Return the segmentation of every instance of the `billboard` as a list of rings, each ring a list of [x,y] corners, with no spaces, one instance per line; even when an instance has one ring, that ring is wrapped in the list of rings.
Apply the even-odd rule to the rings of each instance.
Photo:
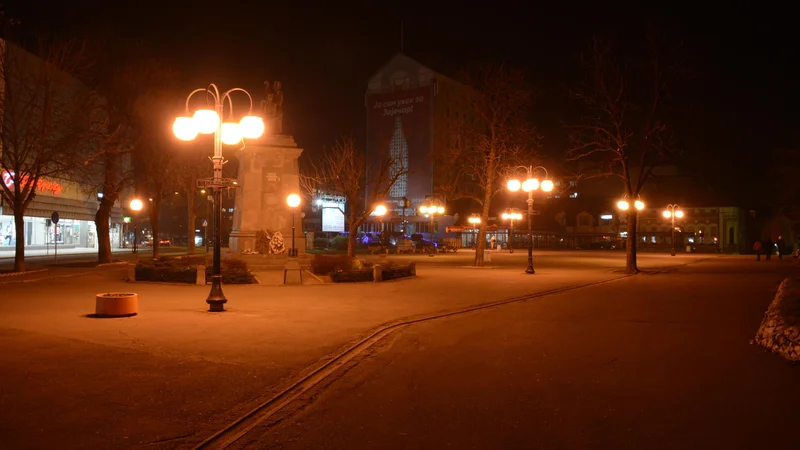
[[[373,172],[387,154],[392,157],[394,164],[392,170],[396,171],[404,167],[408,168],[409,173],[399,178],[388,194],[392,203],[398,204],[397,200],[407,197],[416,203],[422,201],[425,194],[430,194],[432,187],[432,164],[430,159],[431,143],[431,87],[414,89],[382,94],[368,94],[367,99],[367,155]]]
[[[345,207],[344,203],[329,201],[323,201],[321,205],[322,209],[322,231],[327,232],[345,232],[345,217],[343,212]]]

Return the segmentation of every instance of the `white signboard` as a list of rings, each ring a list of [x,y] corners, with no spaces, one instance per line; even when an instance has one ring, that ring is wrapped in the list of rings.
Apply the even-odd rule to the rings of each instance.
[[[322,207],[322,230],[325,232],[345,232],[345,217],[343,211],[345,207],[344,203],[330,202],[323,202]]]

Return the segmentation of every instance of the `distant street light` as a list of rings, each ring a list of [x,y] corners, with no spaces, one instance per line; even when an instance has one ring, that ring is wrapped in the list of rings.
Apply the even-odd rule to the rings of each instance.
[[[510,253],[513,253],[513,247],[512,243],[513,239],[514,220],[521,220],[522,215],[517,208],[506,208],[505,212],[501,216],[503,220],[509,220],[510,222],[508,237],[508,245]]]
[[[222,291],[221,252],[222,191],[225,186],[222,176],[222,169],[226,161],[222,155],[222,144],[237,145],[245,138],[252,139],[260,137],[264,132],[264,124],[262,118],[252,115],[252,98],[246,90],[239,88],[233,88],[221,93],[216,85],[212,83],[204,88],[196,89],[189,94],[186,101],[186,116],[176,118],[173,125],[173,132],[178,139],[188,141],[195,139],[200,134],[214,134],[214,155],[211,159],[213,167],[213,177],[206,187],[213,188],[214,205],[213,222],[214,241],[213,268],[211,278],[211,289],[207,301],[210,312],[222,312],[227,301]],[[238,91],[247,95],[250,101],[250,112],[239,122],[223,122],[224,104],[229,104],[229,115],[232,115],[232,101],[231,94]],[[199,109],[189,118],[189,101],[195,93],[202,93],[208,103],[213,100],[214,109]]]
[[[136,213],[143,208],[143,202],[139,199],[133,199],[129,205],[130,209],[134,212],[132,219],[133,226],[134,232],[133,253],[137,253],[137,244],[138,238],[137,234]]]
[[[384,229],[383,218],[387,213],[387,207],[381,204],[375,207],[374,214],[379,218],[379,229],[381,236],[381,244],[385,246],[385,236]]]
[[[297,208],[301,203],[301,199],[299,195],[295,194],[290,194],[287,198],[287,204],[292,210],[292,244],[290,252],[290,256],[295,257],[297,256],[297,251],[295,245],[295,215]]]
[[[638,199],[634,201],[634,206],[637,214],[635,227],[634,234],[638,233],[638,226],[639,222],[638,217],[638,211],[645,209],[645,203]],[[617,203],[618,208],[623,211],[627,211],[630,209],[630,205],[627,199],[627,193],[624,198]],[[630,218],[631,212],[626,213],[628,227],[628,231],[630,234]],[[638,242],[638,235],[637,238],[634,242],[634,245],[638,247],[639,243]]]
[[[524,272],[528,274],[535,274],[533,259],[533,243],[532,222],[534,198],[534,191],[540,189],[544,192],[549,192],[553,190],[554,186],[553,181],[549,180],[547,170],[541,166],[519,166],[513,170],[522,169],[526,171],[526,179],[522,181],[518,179],[510,179],[507,184],[508,191],[515,192],[521,189],[528,194],[527,204],[528,208],[527,212],[528,218],[528,238],[529,242],[528,253],[528,266]],[[544,179],[540,182],[538,178],[534,178],[534,172],[538,170],[544,172]]]
[[[678,219],[682,218],[684,214],[679,205],[675,204],[669,204],[663,212],[663,217],[671,219],[671,240],[672,244],[671,255],[674,256],[676,255],[675,235],[675,219],[678,218]]]

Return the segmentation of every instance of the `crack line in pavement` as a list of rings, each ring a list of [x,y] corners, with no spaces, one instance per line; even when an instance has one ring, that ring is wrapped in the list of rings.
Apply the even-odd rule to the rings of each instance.
[[[583,288],[595,286],[631,277],[636,274],[627,274],[618,277],[586,284],[569,286],[465,308],[417,318],[403,319],[383,325],[361,340],[330,359],[324,364],[298,380],[268,400],[262,403],[221,430],[207,438],[192,449],[196,450],[214,448],[224,449],[237,441],[257,426],[307,392],[345,364],[379,341],[398,329],[406,326],[497,307],[509,304],[516,303]]]

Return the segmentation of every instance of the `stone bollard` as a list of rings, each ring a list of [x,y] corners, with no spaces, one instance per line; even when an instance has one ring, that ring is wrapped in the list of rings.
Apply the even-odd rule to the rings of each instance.
[[[378,282],[382,281],[382,266],[379,264],[375,264],[373,267],[373,280],[374,282]]]
[[[484,251],[484,262],[491,262],[491,253],[485,250]]]
[[[412,276],[416,276],[416,264],[415,262],[411,262],[410,264],[409,262],[409,267],[410,275]]]
[[[206,284],[206,273],[205,266],[201,265],[197,265],[196,281],[196,285],[201,286],[207,285]]]
[[[129,264],[128,266],[128,270],[127,281],[131,282],[135,282],[136,281],[135,272],[136,265],[134,264]]]

